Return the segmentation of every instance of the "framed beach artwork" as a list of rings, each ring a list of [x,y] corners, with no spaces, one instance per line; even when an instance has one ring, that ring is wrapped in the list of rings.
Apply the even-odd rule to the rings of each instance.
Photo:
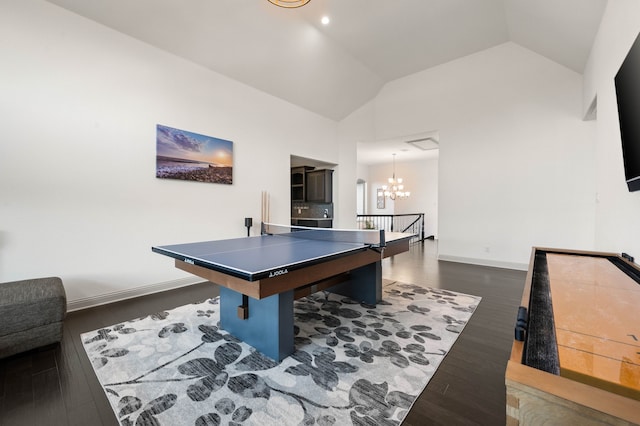
[[[158,124],[156,135],[157,152],[156,157],[156,177],[160,178],[224,184],[232,184],[233,178],[233,142],[226,140],[169,127]]]

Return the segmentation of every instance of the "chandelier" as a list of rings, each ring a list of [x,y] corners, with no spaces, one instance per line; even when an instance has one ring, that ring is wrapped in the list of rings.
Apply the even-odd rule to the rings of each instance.
[[[378,196],[380,197],[384,196],[394,200],[397,198],[405,198],[410,196],[410,192],[404,190],[403,179],[401,178],[396,178],[395,171],[395,152],[393,155],[393,173],[392,177],[388,179],[388,185],[383,185],[382,190],[378,192]]]
[[[287,8],[295,8],[303,6],[308,3],[309,3],[310,0],[267,0],[271,3],[277,6]]]

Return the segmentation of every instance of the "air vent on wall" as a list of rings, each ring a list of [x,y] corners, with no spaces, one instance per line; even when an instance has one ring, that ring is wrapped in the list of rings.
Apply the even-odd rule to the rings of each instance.
[[[413,140],[406,141],[404,142],[414,147],[423,151],[431,150],[439,148],[439,142],[431,136],[426,138],[422,138]]]

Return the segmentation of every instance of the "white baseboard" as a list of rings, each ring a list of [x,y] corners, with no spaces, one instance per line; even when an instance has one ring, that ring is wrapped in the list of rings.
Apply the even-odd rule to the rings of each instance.
[[[193,277],[186,278],[159,283],[110,293],[90,297],[68,301],[67,306],[67,312],[75,311],[102,305],[124,300],[151,294],[195,284],[203,281],[201,278]]]
[[[494,267],[506,269],[518,270],[527,271],[529,266],[527,263],[509,262],[501,261],[497,260],[474,258],[469,258],[456,256],[446,255],[438,255],[438,260],[449,261],[454,262],[471,264],[483,266]]]

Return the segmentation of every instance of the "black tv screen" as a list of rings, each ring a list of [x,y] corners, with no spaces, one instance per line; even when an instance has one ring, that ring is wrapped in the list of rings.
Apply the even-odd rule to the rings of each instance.
[[[624,60],[615,78],[615,82],[621,135],[625,175],[629,191],[640,191],[640,34],[633,44],[627,56]]]

